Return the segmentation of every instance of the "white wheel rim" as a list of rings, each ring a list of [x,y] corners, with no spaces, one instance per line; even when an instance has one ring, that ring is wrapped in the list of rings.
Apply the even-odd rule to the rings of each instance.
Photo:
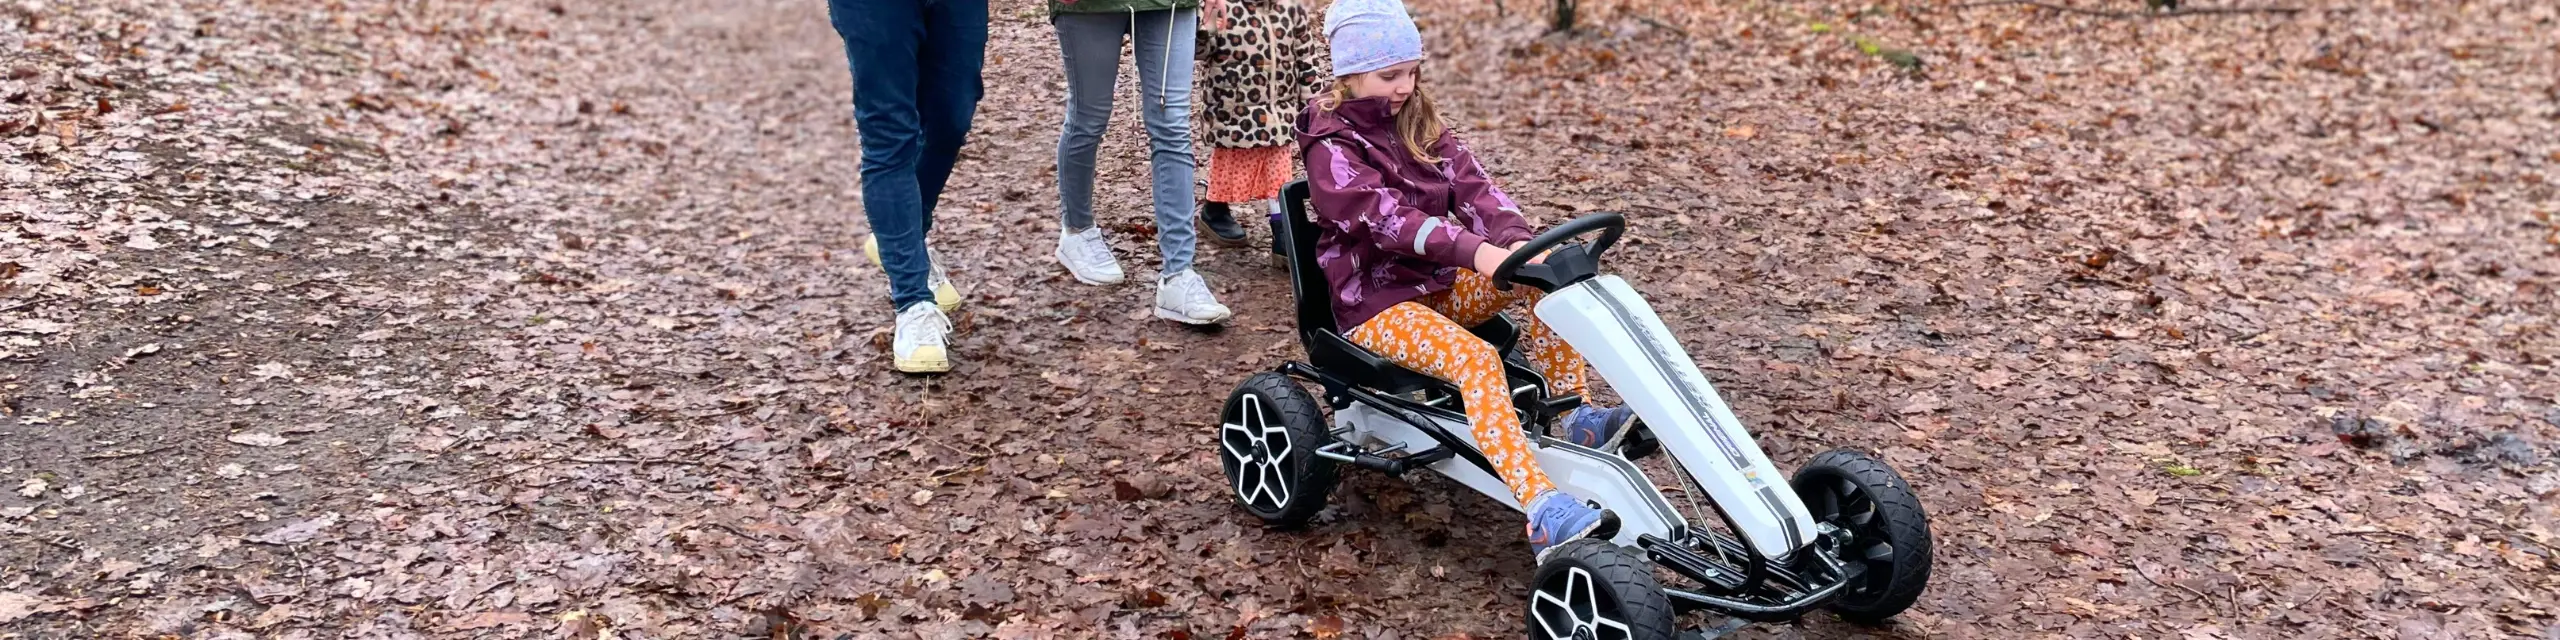
[[[1532,595],[1531,616],[1538,624],[1548,640],[1622,640],[1632,637],[1631,629],[1624,623],[1607,617],[1601,612],[1596,582],[1586,570],[1580,567],[1568,567],[1562,581],[1551,578]]]
[[[1292,496],[1288,478],[1282,463],[1293,451],[1285,427],[1273,423],[1265,415],[1261,398],[1255,394],[1244,394],[1241,398],[1238,422],[1223,423],[1220,441],[1226,455],[1236,463],[1236,471],[1232,477],[1235,495],[1246,505],[1259,506],[1268,498],[1270,510],[1276,511],[1288,505]],[[1239,438],[1247,444],[1238,447]]]

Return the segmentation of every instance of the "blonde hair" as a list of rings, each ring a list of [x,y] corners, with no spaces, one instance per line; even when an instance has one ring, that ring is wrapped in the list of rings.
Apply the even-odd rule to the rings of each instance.
[[[1395,114],[1395,129],[1399,138],[1414,158],[1427,164],[1437,164],[1444,160],[1430,152],[1447,128],[1427,93],[1417,82],[1412,95],[1406,101],[1404,107]],[[1328,112],[1352,99],[1353,93],[1348,77],[1338,79],[1319,106]]]

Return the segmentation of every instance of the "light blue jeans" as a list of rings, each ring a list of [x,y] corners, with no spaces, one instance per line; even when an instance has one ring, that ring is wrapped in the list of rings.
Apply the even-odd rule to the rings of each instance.
[[[1195,162],[1190,125],[1197,11],[1190,9],[1118,13],[1065,13],[1053,17],[1062,51],[1067,87],[1066,115],[1058,150],[1058,175],[1062,223],[1067,230],[1080,231],[1094,226],[1093,197],[1097,149],[1111,117],[1123,37],[1134,40],[1144,122],[1151,140],[1150,153],[1157,239],[1163,260],[1162,274],[1175,274],[1192,267],[1197,238],[1193,226]]]

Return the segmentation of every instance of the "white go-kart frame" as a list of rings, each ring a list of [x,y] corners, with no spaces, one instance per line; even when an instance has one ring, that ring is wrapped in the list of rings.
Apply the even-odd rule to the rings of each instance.
[[[1599,259],[1626,229],[1624,217],[1603,212],[1569,221],[1527,243],[1491,277],[1502,286],[1529,285],[1548,292],[1530,311],[1587,359],[1595,373],[1637,414],[1641,426],[1595,448],[1545,436],[1555,418],[1582,399],[1548,397],[1543,380],[1508,349],[1516,332],[1502,319],[1476,330],[1502,349],[1534,454],[1550,479],[1564,492],[1607,508],[1616,516],[1613,534],[1556,547],[1540,564],[1528,604],[1527,627],[1531,638],[1665,640],[1719,636],[1747,621],[1787,620],[1826,606],[1852,622],[1879,623],[1913,605],[1929,578],[1931,541],[1925,515],[1909,485],[1880,460],[1851,450],[1835,450],[1814,457],[1790,477],[1780,473],[1645,299],[1619,277],[1599,272]],[[1342,464],[1398,475],[1414,470],[1430,470],[1516,510],[1524,509],[1481,454],[1451,386],[1396,367],[1349,343],[1332,324],[1329,291],[1312,258],[1315,244],[1302,181],[1284,190],[1284,222],[1275,229],[1289,248],[1300,328],[1310,359],[1253,376],[1237,387],[1221,413],[1218,455],[1239,506],[1276,527],[1303,526],[1320,513]],[[1731,620],[1683,632],[1674,617],[1695,610],[1726,614]],[[1651,476],[1639,462],[1658,455],[1669,478]],[[1589,245],[1564,243],[1595,231],[1602,235]],[[1324,393],[1322,405],[1298,381],[1314,383]]]

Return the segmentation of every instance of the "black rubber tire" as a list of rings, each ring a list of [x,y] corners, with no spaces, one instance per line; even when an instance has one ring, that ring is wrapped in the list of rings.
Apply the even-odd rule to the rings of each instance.
[[[1330,493],[1338,479],[1337,462],[1314,454],[1317,449],[1332,442],[1320,405],[1289,376],[1276,372],[1262,372],[1248,378],[1234,390],[1222,410],[1216,436],[1220,444],[1218,453],[1231,495],[1242,508],[1275,529],[1301,527],[1325,508]],[[1248,436],[1257,424],[1262,426],[1263,446],[1256,449]],[[1271,463],[1249,465],[1237,456],[1240,451]],[[1271,481],[1283,482],[1277,496],[1266,488]],[[1245,417],[1249,409],[1260,412],[1251,422]],[[1247,470],[1259,475],[1254,478],[1239,478]],[[1285,448],[1270,445],[1275,442],[1285,442]],[[1257,480],[1265,484],[1246,485]]]
[[[1829,451],[1815,457],[1796,473],[1790,482],[1818,521],[1826,521],[1823,505],[1838,501],[1815,493],[1835,490],[1843,479],[1865,495],[1873,513],[1868,523],[1852,526],[1845,514],[1833,524],[1851,529],[1857,536],[1842,553],[1844,562],[1857,562],[1867,558],[1858,549],[1866,549],[1877,538],[1891,546],[1890,553],[1879,559],[1869,559],[1869,573],[1826,606],[1847,621],[1863,624],[1879,624],[1911,607],[1925,590],[1931,573],[1933,539],[1924,508],[1905,480],[1886,464],[1865,453],[1846,449]]]
[[[1603,540],[1585,539],[1569,542],[1550,551],[1535,573],[1526,614],[1527,634],[1533,640],[1574,640],[1574,628],[1558,613],[1579,613],[1571,606],[1557,604],[1564,598],[1554,598],[1559,589],[1570,594],[1573,572],[1578,570],[1590,579],[1590,595],[1595,599],[1590,612],[1619,623],[1625,629],[1607,628],[1590,637],[1596,640],[1674,640],[1677,636],[1675,612],[1654,576],[1650,564],[1631,556],[1616,545]]]

